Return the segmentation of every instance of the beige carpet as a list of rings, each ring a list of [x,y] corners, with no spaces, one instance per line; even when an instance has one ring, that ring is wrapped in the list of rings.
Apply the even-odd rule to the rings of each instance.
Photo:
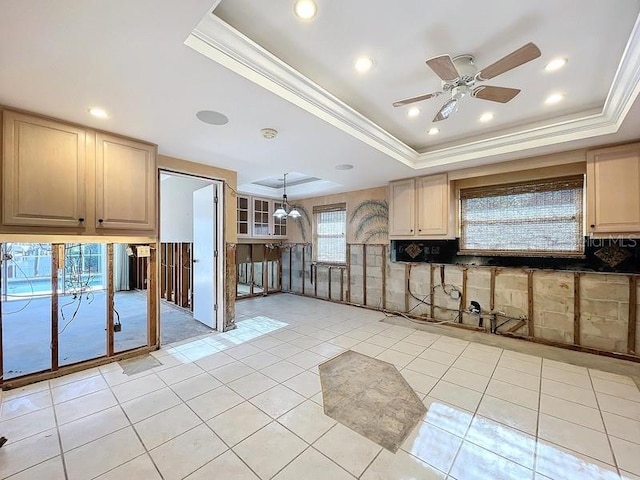
[[[398,371],[394,365],[350,350],[319,365],[325,414],[390,451],[395,453],[416,425],[426,415],[426,408],[410,386]]]

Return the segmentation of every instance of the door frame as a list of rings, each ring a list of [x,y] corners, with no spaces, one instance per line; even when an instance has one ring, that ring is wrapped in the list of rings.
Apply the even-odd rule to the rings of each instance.
[[[216,303],[218,307],[215,330],[222,333],[224,330],[226,311],[225,286],[226,257],[225,242],[225,224],[226,220],[225,197],[226,181],[221,179],[208,176],[179,171],[168,168],[158,168],[157,178],[158,186],[158,249],[160,245],[162,236],[161,225],[162,212],[161,195],[161,174],[199,179],[208,181],[217,186],[217,190],[218,200],[216,210],[216,247],[218,254],[215,264],[216,276]],[[161,344],[161,331],[162,316],[160,310],[158,313],[158,344]],[[158,298],[160,297],[159,284],[154,293]],[[159,275],[159,262],[157,262],[157,275]]]

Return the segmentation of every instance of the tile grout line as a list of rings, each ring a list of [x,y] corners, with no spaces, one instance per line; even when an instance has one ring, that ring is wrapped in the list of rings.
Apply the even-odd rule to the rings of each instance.
[[[63,471],[65,479],[68,480],[68,475],[66,463],[66,458],[64,454],[60,432],[55,405],[53,402],[53,396],[52,389],[50,381],[48,381],[49,387],[49,392],[51,396],[52,404],[52,409],[54,417],[56,432],[58,437],[58,441],[60,450],[60,455],[63,468]]]
[[[615,453],[611,442],[611,438],[609,434],[602,410],[601,410],[597,394],[594,387],[593,382],[590,371],[588,369],[588,374],[592,387],[594,390],[594,395],[602,423],[609,447],[612,459],[618,475],[622,478],[621,468],[619,467],[617,458]]]
[[[540,375],[538,397],[538,406],[536,420],[535,443],[534,455],[533,460],[533,466],[534,478],[537,472],[538,460],[539,434],[540,421],[541,415],[541,410],[542,388],[543,372],[544,358],[541,359],[540,366]]]

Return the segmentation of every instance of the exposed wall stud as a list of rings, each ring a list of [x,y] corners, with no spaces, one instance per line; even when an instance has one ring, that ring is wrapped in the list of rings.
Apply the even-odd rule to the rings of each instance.
[[[268,263],[266,259],[267,257],[267,251],[266,244],[263,244],[262,259],[262,274],[263,278],[262,280],[262,284],[263,295],[268,295],[268,284],[269,286],[268,277]]]
[[[328,269],[328,298],[331,299],[332,299],[332,266],[329,266]]]
[[[58,273],[60,260],[59,249],[60,247],[65,248],[64,244],[52,244],[51,263],[51,289],[52,293],[51,302],[51,371],[57,371],[59,367],[59,357],[58,353],[59,349],[59,340],[58,336],[59,326],[58,310],[59,304],[59,282]],[[2,377],[2,370],[0,370],[0,377]]]
[[[340,268],[340,302],[343,302],[344,300],[344,276],[345,270],[344,268]]]
[[[303,244],[302,247],[302,293],[304,296],[305,292],[306,269],[305,260],[306,262],[306,245]],[[311,269],[313,269],[313,266],[311,266]]]
[[[347,282],[346,297],[346,301],[350,303],[351,301],[351,245],[347,243],[346,248],[346,254]]]
[[[157,258],[158,252],[157,248],[160,244],[152,244],[150,254],[145,272],[148,287],[147,292],[148,316],[148,330],[147,334],[148,346],[155,347],[159,346],[160,331],[158,305],[157,278]]]
[[[404,278],[405,292],[405,302],[404,311],[409,313],[410,307],[409,305],[410,301],[410,278],[411,264],[406,263],[405,266]]]
[[[495,290],[497,270],[495,267],[492,267],[490,271],[491,272],[490,279],[490,304],[489,309],[492,313],[493,312],[495,308]]]
[[[435,265],[432,263],[429,264],[430,270],[430,287],[429,304],[429,308],[430,312],[429,317],[433,319],[434,317],[434,299],[435,293],[434,278],[434,273]]]
[[[114,274],[114,247],[112,242],[107,245],[107,291],[106,314],[107,349],[107,356],[110,357],[114,355]],[[148,295],[152,295],[152,291],[148,291]]]
[[[580,339],[581,334],[580,331],[580,321],[581,317],[580,306],[580,284],[581,274],[578,272],[574,272],[574,322],[573,343],[576,345],[580,345],[581,340]]]
[[[636,354],[636,339],[637,317],[637,275],[629,275],[629,304],[628,327],[627,349],[629,354]]]
[[[367,244],[362,244],[363,263],[362,267],[363,281],[363,305],[367,306]]]
[[[296,247],[292,245],[288,250],[289,254],[289,282],[288,287],[289,291],[293,291],[293,287],[292,282],[293,276],[292,271],[293,273],[293,248],[295,248]]]
[[[533,337],[535,333],[534,326],[534,315],[533,292],[533,270],[527,270],[528,294],[528,316],[527,320],[528,330],[528,336]]]
[[[463,323],[463,314],[466,310],[467,304],[467,293],[468,271],[468,267],[462,267],[462,290],[460,302],[459,313],[459,323]]]
[[[382,308],[385,309],[387,308],[386,290],[387,278],[386,280],[387,274],[386,276],[387,266],[387,246],[385,243],[382,247],[382,294],[381,292],[382,298]]]

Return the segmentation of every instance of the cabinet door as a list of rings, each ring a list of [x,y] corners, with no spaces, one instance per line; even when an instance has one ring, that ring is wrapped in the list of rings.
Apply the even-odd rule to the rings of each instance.
[[[287,217],[277,218],[272,215],[273,229],[272,228],[273,235],[283,238],[287,237]],[[279,208],[283,208],[286,206],[281,202],[277,201],[273,201],[273,212]]]
[[[592,233],[635,233],[640,232],[640,144],[633,144],[595,150],[588,152],[587,159],[588,230]]]
[[[85,214],[86,176],[86,134],[84,129],[9,111],[3,111],[3,129],[2,192],[2,222],[7,225],[58,227],[82,227]]]
[[[240,237],[246,237],[250,236],[249,225],[250,227],[250,198],[246,196],[237,195],[237,235]]]
[[[252,227],[253,231],[252,235],[255,237],[266,237],[270,235],[270,220],[271,214],[269,207],[270,202],[265,199],[253,198],[253,225]]]
[[[416,179],[418,195],[418,232],[418,236],[447,236],[449,229],[449,188],[447,174],[445,174],[430,176]]]
[[[413,178],[408,180],[403,180],[390,183],[390,197],[389,232],[389,236],[414,236],[415,224],[415,183]]]
[[[134,231],[141,230],[156,230],[156,154],[154,146],[120,138],[102,133],[98,133],[96,139],[96,225],[98,229],[125,229]]]

